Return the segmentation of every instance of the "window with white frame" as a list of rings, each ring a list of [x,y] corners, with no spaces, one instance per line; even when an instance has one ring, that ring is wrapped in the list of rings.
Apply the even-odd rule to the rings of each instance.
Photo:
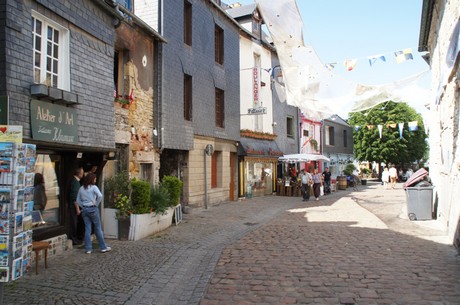
[[[69,41],[69,30],[48,18],[32,10],[32,19],[33,29],[32,28],[33,41],[34,83],[43,84],[65,90],[70,90]]]

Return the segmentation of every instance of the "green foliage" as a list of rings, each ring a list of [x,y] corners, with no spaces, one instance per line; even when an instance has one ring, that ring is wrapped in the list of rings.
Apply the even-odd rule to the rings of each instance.
[[[355,165],[352,163],[348,163],[345,167],[344,171],[343,171],[345,175],[352,175],[355,170],[357,169]]]
[[[367,175],[371,173],[372,171],[370,169],[365,167],[366,168],[362,168],[361,171],[362,173]]]
[[[160,185],[152,187],[150,193],[150,205],[152,209],[155,213],[161,214],[165,214],[165,213],[169,207],[171,201],[170,196],[166,188],[160,184]]]
[[[115,205],[114,207],[118,210],[116,214],[116,219],[127,218],[133,211],[133,207],[129,198],[129,197],[123,194],[119,194],[115,199]]]
[[[170,199],[169,204],[171,207],[176,205],[179,204],[183,183],[181,180],[174,176],[164,176],[161,183],[162,187],[164,187],[167,191],[169,195]]]
[[[107,208],[115,208],[115,199],[120,195],[124,195],[128,197],[130,196],[131,189],[129,175],[127,171],[121,171],[113,176],[104,180],[104,206]]]
[[[146,181],[133,179],[131,182],[131,186],[132,190],[131,195],[131,200],[133,207],[133,213],[137,214],[150,213],[150,184]]]
[[[355,158],[361,161],[392,163],[399,164],[418,161],[424,157],[428,147],[426,140],[427,136],[424,130],[423,119],[416,111],[405,103],[396,103],[389,101],[378,105],[371,109],[360,112],[354,112],[349,115],[348,123],[352,126],[360,126],[360,129],[354,131],[353,135]],[[409,131],[407,122],[418,121],[418,131]],[[400,139],[399,129],[397,124],[404,121],[404,126],[402,139]],[[383,125],[382,138],[380,138],[377,125]],[[391,123],[396,124],[396,127],[389,127]],[[368,125],[374,125],[374,128],[367,128]]]

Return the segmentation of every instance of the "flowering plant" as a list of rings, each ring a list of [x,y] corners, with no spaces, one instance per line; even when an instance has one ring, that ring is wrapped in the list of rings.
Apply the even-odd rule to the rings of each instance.
[[[127,218],[132,213],[133,209],[133,207],[131,202],[128,196],[121,194],[120,194],[116,196],[115,201],[115,208],[119,210],[117,211],[116,215],[116,219]]]

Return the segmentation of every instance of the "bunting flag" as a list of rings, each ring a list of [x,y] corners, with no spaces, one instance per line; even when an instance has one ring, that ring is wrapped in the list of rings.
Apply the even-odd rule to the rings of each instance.
[[[347,71],[351,71],[355,68],[357,61],[357,59],[348,59],[344,61],[344,64],[347,70]]]
[[[395,52],[394,53],[396,61],[399,64],[405,62],[405,61],[410,59],[413,60],[412,49],[410,48],[408,48],[403,50]]]
[[[376,126],[372,125],[367,125],[367,128],[370,129],[374,128]]]
[[[387,127],[392,128],[396,128],[397,126],[397,124],[395,123],[389,123],[388,122]]]
[[[334,69],[337,64],[338,63],[326,63],[325,66],[329,71],[332,71]]]
[[[377,125],[379,133],[380,138],[381,140],[382,136],[383,125],[379,125],[381,124]]]
[[[357,132],[360,128],[360,126],[359,125],[355,125],[355,131]]]
[[[386,59],[384,55],[382,54],[378,54],[380,55],[376,55],[368,57],[369,63],[371,67],[372,67],[372,66],[376,61],[380,60],[384,62],[386,62]]]
[[[402,139],[403,131],[404,124],[403,122],[398,124],[399,127],[400,139]]]
[[[409,131],[417,131],[418,129],[418,122],[416,121],[411,121],[413,122],[408,122]]]

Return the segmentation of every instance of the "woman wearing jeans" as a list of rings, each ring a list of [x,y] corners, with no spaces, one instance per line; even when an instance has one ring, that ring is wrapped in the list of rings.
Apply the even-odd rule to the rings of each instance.
[[[77,197],[77,202],[79,207],[77,211],[77,215],[81,214],[85,224],[85,253],[90,255],[92,251],[91,234],[91,229],[93,223],[94,225],[94,230],[99,244],[100,252],[103,253],[110,251],[110,247],[106,245],[101,227],[100,214],[98,206],[102,200],[102,195],[96,184],[96,175],[90,172],[83,180],[83,184],[80,188]]]

